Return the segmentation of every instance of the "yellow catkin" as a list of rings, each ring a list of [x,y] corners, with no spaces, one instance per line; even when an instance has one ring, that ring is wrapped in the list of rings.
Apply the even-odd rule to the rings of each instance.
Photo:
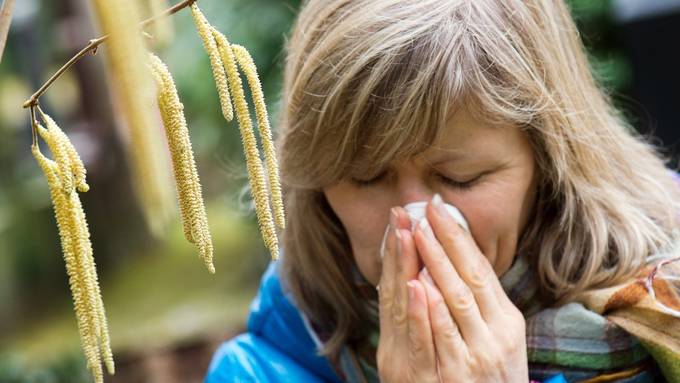
[[[191,8],[194,22],[205,49],[208,54],[221,105],[223,115],[227,121],[233,120],[233,109],[228,87],[227,79],[220,55],[217,49],[216,44],[211,31],[211,26],[201,11],[196,3],[192,3]]]
[[[180,216],[183,226],[183,231],[186,239],[191,243],[195,243],[195,239],[192,233],[191,222],[191,211],[194,202],[190,200],[193,196],[188,189],[187,185],[193,183],[193,179],[187,167],[185,166],[177,166],[176,162],[185,163],[189,155],[171,144],[169,139],[168,139],[175,178],[180,210]],[[156,68],[155,55],[150,54],[150,67],[158,88],[157,93],[158,104],[166,131],[166,137],[169,136],[167,127],[173,124],[165,121],[168,116],[164,115],[165,98],[163,95],[163,91],[166,87],[164,79]],[[179,134],[176,131],[172,133]]]
[[[73,219],[78,229],[78,238],[77,245],[78,253],[81,257],[85,278],[90,291],[91,304],[91,314],[98,323],[96,336],[98,340],[102,358],[110,374],[114,374],[115,368],[111,349],[107,322],[96,270],[87,222],[81,202],[75,191],[72,191],[72,211]]]
[[[40,108],[37,108],[41,117],[48,129],[49,133],[40,126],[39,127],[39,132],[42,132],[41,136],[45,140],[53,154],[56,163],[58,167],[59,177],[63,185],[65,191],[70,190],[74,184],[73,173],[71,168],[68,150],[59,134],[61,131],[50,117],[44,114]]]
[[[242,46],[233,43],[231,47],[237,62],[244,73],[249,84],[258,122],[264,155],[266,160],[271,197],[274,210],[275,222],[279,228],[285,229],[285,216],[279,177],[278,165],[266,108],[264,96],[259,78],[254,61],[248,51]]]
[[[32,148],[33,154],[47,179],[57,221],[66,268],[73,299],[77,325],[88,368],[90,369],[96,382],[103,381],[101,366],[98,362],[97,342],[94,336],[96,328],[89,311],[88,302],[88,293],[75,250],[75,245],[73,221],[70,216],[71,211],[67,194],[63,192],[63,184],[59,177],[59,172],[57,164],[43,156],[35,144]]]
[[[55,157],[57,157],[57,162],[65,165],[68,162],[65,159],[59,160],[58,156],[68,156],[68,161],[72,174],[61,174],[62,179],[67,180],[67,189],[70,188],[70,180],[73,179],[79,192],[86,192],[89,190],[89,186],[86,182],[86,170],[83,163],[74,147],[64,133],[58,126],[50,116],[46,114],[38,107],[38,112],[48,129],[54,132],[55,138],[60,140],[63,143],[62,154],[58,155],[55,152]]]
[[[253,199],[255,204],[258,221],[265,245],[269,250],[274,260],[278,260],[278,241],[269,203],[263,168],[257,147],[247,103],[233,53],[225,36],[215,29],[212,30],[225,66],[230,88],[233,93],[233,100],[242,140],[246,157],[246,164],[250,182]]]
[[[49,160],[41,154],[37,145],[33,145],[32,152],[47,179],[59,231],[66,268],[73,297],[78,329],[87,362],[87,367],[91,372],[96,382],[103,382],[103,375],[101,363],[103,359],[109,373],[113,374],[115,370],[111,349],[106,318],[97,277],[89,231],[84,212],[74,182],[67,188],[65,182],[69,175],[80,183],[86,185],[85,179],[78,180],[80,172],[84,178],[84,167],[75,149],[66,135],[48,115],[39,110],[47,129],[36,123],[35,128],[46,143],[55,157],[55,161]]]
[[[157,99],[162,118],[171,155],[185,237],[197,246],[206,266],[211,273],[215,272],[213,264],[213,247],[207,219],[207,215],[202,196],[202,192],[188,130],[183,110],[174,81],[167,67],[157,56],[149,54],[153,74],[156,80],[158,89]]]
[[[148,68],[145,64],[147,57],[147,51],[138,27],[139,11],[135,0],[94,0],[93,3],[103,32],[109,35],[106,46],[107,60],[111,82],[113,99],[119,106],[129,137],[128,153],[131,166],[133,185],[151,233],[159,237],[163,234],[172,215],[173,205],[171,178],[167,156],[163,148],[163,135],[149,111],[155,101],[153,85]]]

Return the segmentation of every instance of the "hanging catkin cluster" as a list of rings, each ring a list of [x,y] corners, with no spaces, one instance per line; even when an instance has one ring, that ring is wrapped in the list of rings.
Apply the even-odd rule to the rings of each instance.
[[[200,183],[182,104],[179,99],[178,93],[172,77],[166,65],[155,54],[149,54],[150,66],[158,88],[157,99],[162,118],[171,155],[184,233],[187,240],[197,246],[200,254],[210,272],[214,274],[215,270],[212,262],[213,252],[213,246],[208,224],[206,211],[203,201]]]
[[[54,160],[50,160],[41,153],[36,142],[32,147],[32,152],[47,179],[57,223],[77,320],[77,326],[87,362],[87,367],[91,372],[96,383],[103,382],[102,359],[110,375],[114,373],[114,363],[111,350],[106,317],[99,286],[86,218],[77,191],[86,192],[89,188],[85,180],[86,172],[84,166],[75,149],[66,135],[49,116],[45,114],[38,108],[39,114],[46,128],[33,121],[34,127],[52,152]]]
[[[211,26],[196,4],[192,3],[191,7],[196,27],[210,58],[210,61],[221,102],[223,114],[229,122],[233,117],[233,111],[235,109],[246,158],[246,164],[259,227],[263,237],[265,245],[269,250],[274,260],[278,259],[278,243],[275,225],[282,229],[285,228],[285,218],[278,176],[278,167],[262,90],[254,62],[244,47],[230,44],[224,35]],[[272,216],[263,166],[260,157],[244,92],[238,70],[238,66],[245,73],[252,94],[267,166],[268,177],[275,220]],[[231,96],[233,96],[233,109],[231,104]]]
[[[31,109],[31,119],[34,135],[32,152],[47,180],[54,209],[76,315],[78,329],[88,368],[97,383],[103,382],[103,362],[110,375],[115,373],[105,312],[98,281],[88,227],[78,192],[87,192],[86,170],[77,152],[64,132],[37,105],[37,99],[59,73],[23,104]],[[191,6],[194,21],[209,57],[224,117],[228,122],[236,115],[245,152],[248,175],[260,230],[266,245],[274,260],[278,259],[278,244],[276,226],[285,229],[285,219],[276,157],[263,94],[253,59],[244,47],[230,44],[224,35],[211,26],[194,1]],[[153,232],[159,234],[165,225],[169,213],[164,158],[159,148],[162,142],[155,132],[148,108],[151,104],[152,95],[146,66],[140,63],[148,59],[137,23],[139,19],[134,0],[93,0],[102,29],[108,34],[108,62],[115,92],[130,133],[132,169],[138,194],[148,222]],[[214,274],[213,246],[200,184],[183,109],[172,76],[163,62],[151,53],[148,58],[150,68],[157,85],[157,101],[161,114],[171,155],[184,233],[187,240],[196,245],[207,268]],[[244,73],[251,91],[264,152],[268,176],[261,161],[238,68]],[[39,150],[37,134],[43,139],[51,151],[53,159],[46,158]],[[166,0],[146,0],[150,13],[155,15]],[[154,32],[157,38],[165,33],[160,25]],[[34,118],[36,108],[45,127]],[[165,13],[172,13],[180,8],[174,7]],[[190,2],[183,1],[180,5],[187,6]]]

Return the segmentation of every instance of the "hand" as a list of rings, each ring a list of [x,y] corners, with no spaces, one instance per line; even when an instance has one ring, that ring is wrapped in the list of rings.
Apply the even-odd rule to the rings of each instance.
[[[409,327],[418,328],[420,349],[430,350],[429,342],[433,342],[436,352],[437,366],[440,382],[525,382],[529,381],[526,348],[525,322],[522,314],[507,297],[491,265],[481,252],[470,234],[459,226],[445,210],[439,210],[429,202],[426,208],[427,221],[433,226],[419,225],[414,234],[416,248],[426,267],[419,275],[417,281],[409,281],[414,297],[408,303]],[[431,327],[432,335],[426,334],[421,328]],[[429,366],[429,362],[422,362]]]
[[[429,321],[424,287],[416,280],[420,268],[418,256],[410,229],[411,225],[408,215],[402,207],[395,207],[390,218],[390,227],[384,253],[381,277],[379,284],[380,336],[376,355],[378,372],[381,382],[438,382],[435,348]],[[418,295],[417,299],[408,299],[407,281],[412,285],[418,283],[417,291]]]

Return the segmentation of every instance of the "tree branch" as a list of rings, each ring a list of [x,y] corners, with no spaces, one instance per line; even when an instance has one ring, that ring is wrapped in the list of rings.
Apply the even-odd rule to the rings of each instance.
[[[91,51],[95,55],[98,46],[108,39],[109,35],[104,36],[90,40],[88,44],[68,61],[53,75],[28,99],[23,103],[22,107],[27,108],[38,104],[38,99],[60,75],[84,56]],[[184,0],[179,3],[169,8],[160,14],[149,18],[139,23],[140,28],[143,28],[161,18],[173,14],[197,1],[198,0]],[[5,2],[10,1],[14,1],[12,0],[5,0]]]

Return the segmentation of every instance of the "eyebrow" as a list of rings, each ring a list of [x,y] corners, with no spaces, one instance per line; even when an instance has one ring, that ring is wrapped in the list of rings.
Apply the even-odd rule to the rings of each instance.
[[[451,162],[467,158],[471,155],[467,152],[457,151],[455,152],[448,152],[435,158],[431,161],[425,160],[427,164],[433,165],[437,165],[448,162]]]

